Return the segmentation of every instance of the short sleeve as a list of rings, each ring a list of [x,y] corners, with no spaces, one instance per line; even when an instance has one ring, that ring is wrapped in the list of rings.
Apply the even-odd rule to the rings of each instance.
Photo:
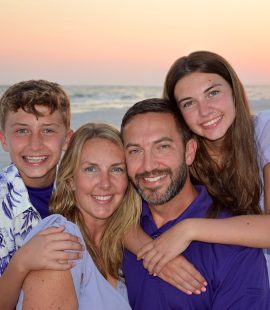
[[[270,162],[270,110],[266,110],[268,111],[263,111],[258,113],[254,118],[254,120],[255,140],[258,148],[258,156],[262,170],[264,166]]]

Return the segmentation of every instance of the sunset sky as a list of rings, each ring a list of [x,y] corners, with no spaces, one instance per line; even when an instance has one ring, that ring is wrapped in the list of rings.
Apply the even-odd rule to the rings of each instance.
[[[211,50],[224,56],[235,68],[244,84],[270,84],[270,0],[264,0],[154,0],[0,0],[0,84],[10,84],[30,78],[43,78],[63,84],[116,85],[162,85],[167,71],[174,60],[195,50]]]

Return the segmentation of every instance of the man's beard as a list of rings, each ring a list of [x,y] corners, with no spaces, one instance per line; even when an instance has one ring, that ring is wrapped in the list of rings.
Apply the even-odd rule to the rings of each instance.
[[[176,196],[183,188],[186,182],[188,174],[188,169],[187,164],[183,163],[179,165],[174,175],[171,169],[158,170],[158,169],[148,172],[136,175],[134,185],[141,196],[148,204],[153,205],[161,205],[168,202]],[[140,187],[140,178],[160,176],[166,174],[170,176],[171,181],[168,187],[164,193],[160,193],[158,189],[149,189],[145,190]]]

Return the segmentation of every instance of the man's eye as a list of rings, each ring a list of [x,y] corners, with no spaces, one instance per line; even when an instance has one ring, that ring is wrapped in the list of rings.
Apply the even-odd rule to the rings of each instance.
[[[43,129],[43,132],[47,134],[53,133],[56,132],[52,129],[50,128],[47,128]]]

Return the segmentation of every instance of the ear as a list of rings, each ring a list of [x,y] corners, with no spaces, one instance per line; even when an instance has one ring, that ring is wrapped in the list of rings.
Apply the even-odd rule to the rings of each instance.
[[[64,144],[62,148],[63,151],[67,151],[66,150],[69,144],[71,138],[74,132],[70,127],[68,131],[67,131]]]
[[[185,154],[186,163],[189,167],[193,162],[196,154],[197,147],[197,143],[195,139],[189,139],[186,145],[186,149]]]
[[[9,152],[9,149],[5,135],[5,134],[1,129],[0,132],[0,139],[3,149],[7,152]]]
[[[68,181],[68,183],[72,191],[75,191],[76,189],[74,184],[73,177],[71,177]]]

